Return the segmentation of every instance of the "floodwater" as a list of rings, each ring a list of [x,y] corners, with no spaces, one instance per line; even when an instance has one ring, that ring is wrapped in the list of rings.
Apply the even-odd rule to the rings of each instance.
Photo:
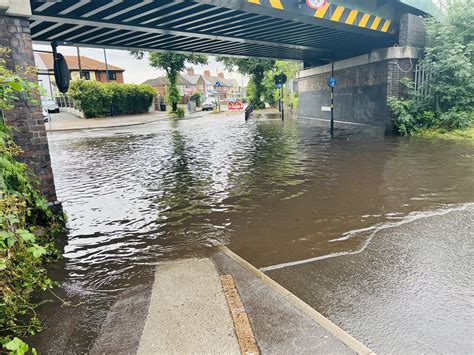
[[[312,120],[264,120],[244,122],[242,115],[208,115],[174,122],[167,121],[129,128],[50,134],[50,147],[58,195],[69,217],[69,230],[63,262],[50,272],[62,284],[57,295],[71,301],[76,307],[57,307],[57,303],[39,309],[49,328],[32,341],[41,351],[88,351],[116,294],[135,285],[152,281],[154,265],[173,259],[207,254],[222,243],[270,275],[336,323],[378,352],[473,352],[473,332],[472,225],[474,194],[474,144],[463,141],[451,142],[393,137],[378,137],[359,132],[339,131],[333,139]]]

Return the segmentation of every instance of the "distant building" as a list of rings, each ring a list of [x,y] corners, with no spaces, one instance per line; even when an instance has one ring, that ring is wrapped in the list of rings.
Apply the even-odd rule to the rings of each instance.
[[[102,82],[110,82],[123,83],[124,81],[123,74],[125,69],[109,64],[107,65],[103,62],[85,56],[81,56],[81,64],[79,67],[79,61],[77,56],[64,56],[68,65],[71,80],[76,80],[80,78],[80,66],[82,69],[82,78],[86,80],[90,80]],[[39,81],[48,93],[49,96],[55,96],[58,92],[54,78],[54,64],[52,54],[46,53],[35,53],[35,62],[39,72]],[[107,77],[107,66],[109,76]]]
[[[192,95],[197,92],[201,94],[204,98],[211,97],[219,97],[220,101],[229,98],[241,97],[241,89],[236,79],[226,79],[223,73],[218,73],[217,76],[212,76],[209,70],[204,71],[204,74],[195,74],[194,68],[188,68],[185,74],[179,74],[177,79],[178,89],[182,98],[182,103],[187,103]],[[149,84],[157,90],[162,97],[166,95],[169,84],[167,77],[159,77],[154,79],[150,79],[144,82],[144,84]]]
[[[195,86],[182,75],[177,75],[177,87],[181,97],[182,97],[182,103],[187,103],[190,96],[194,93],[193,88]],[[160,96],[164,97],[168,93],[169,83],[168,77],[164,76],[162,77],[158,77],[154,79],[149,79],[142,84],[147,84],[151,86],[156,89]]]

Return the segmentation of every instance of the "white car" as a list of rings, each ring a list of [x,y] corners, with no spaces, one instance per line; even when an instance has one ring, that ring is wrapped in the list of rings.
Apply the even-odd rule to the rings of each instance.
[[[208,98],[202,103],[201,108],[202,106],[202,111],[212,110],[217,106],[215,98],[209,97],[211,98]]]
[[[56,102],[52,99],[47,97],[42,97],[41,100],[42,106],[47,109],[49,113],[58,113],[60,112],[59,107]]]
[[[43,106],[42,109],[42,111],[44,122],[49,122],[50,116],[50,115],[47,108]]]

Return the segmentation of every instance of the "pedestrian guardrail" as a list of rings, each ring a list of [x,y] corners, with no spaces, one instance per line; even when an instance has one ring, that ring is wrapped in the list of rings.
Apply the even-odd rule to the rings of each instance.
[[[245,110],[245,121],[247,121],[250,117],[250,116],[254,110],[254,109],[253,105],[248,105]]]

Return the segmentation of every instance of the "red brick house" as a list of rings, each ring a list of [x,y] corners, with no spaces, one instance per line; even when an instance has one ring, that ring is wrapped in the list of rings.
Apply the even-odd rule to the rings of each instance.
[[[107,82],[124,83],[124,79],[123,74],[125,69],[109,64],[108,63],[109,80],[107,80],[107,68],[105,63],[85,56],[81,56],[82,79],[91,80],[102,82]],[[54,63],[52,54],[46,53],[35,53],[35,62],[40,72],[48,72],[52,84],[54,84]],[[76,80],[80,78],[80,70],[79,61],[77,56],[66,55],[65,57],[70,73],[71,79]]]

